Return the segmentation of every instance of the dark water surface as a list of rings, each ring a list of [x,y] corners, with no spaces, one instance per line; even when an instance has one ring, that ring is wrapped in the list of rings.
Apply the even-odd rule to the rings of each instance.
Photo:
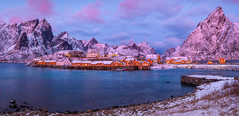
[[[73,111],[84,111],[90,109],[100,109],[115,106],[119,106],[142,103],[151,101],[167,99],[172,96],[184,95],[194,90],[194,86],[184,85],[180,83],[180,79],[181,75],[194,74],[205,74],[229,76],[238,76],[238,72],[226,71],[204,70],[182,69],[159,70],[145,71],[118,72],[110,71],[93,71],[58,69],[28,67],[23,64],[18,64],[0,63],[0,111],[8,107],[10,99],[14,99],[18,102],[26,102],[29,104],[38,108],[46,108],[53,112],[58,111],[64,111],[68,110]]]

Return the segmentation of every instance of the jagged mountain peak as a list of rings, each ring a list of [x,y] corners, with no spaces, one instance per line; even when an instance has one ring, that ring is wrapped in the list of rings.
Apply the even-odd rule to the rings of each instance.
[[[218,58],[222,57],[226,59],[237,60],[239,59],[239,31],[238,27],[227,18],[224,13],[221,7],[217,7],[213,12],[209,14],[207,18],[204,21],[200,22],[196,29],[191,33],[190,34],[186,40],[182,45],[180,49],[176,49],[173,54],[168,52],[170,51],[166,51],[164,56],[169,56],[167,57],[176,56],[185,56],[191,58],[189,59],[198,60],[218,60]]]
[[[38,26],[39,22],[39,19],[35,19],[31,20],[20,23],[22,25],[28,26],[30,24],[37,24]]]
[[[33,31],[37,26],[39,24],[39,20],[38,19],[34,19],[34,20],[27,21],[19,24],[19,28],[20,27],[22,31],[27,32]]]
[[[98,44],[99,43],[94,37],[91,39],[87,42],[86,41],[85,47],[89,47],[88,48],[95,44]]]
[[[144,47],[148,46],[148,43],[144,41],[145,42],[142,42],[138,45],[140,46],[144,46]]]
[[[49,22],[44,18],[45,19],[43,19],[39,22],[38,27],[42,27],[43,26],[51,28],[51,26]]]
[[[230,25],[232,23],[225,15],[222,9],[222,7],[218,6],[220,7],[218,7],[211,13],[210,13],[204,21],[199,23],[198,26],[201,29],[208,29],[210,28],[215,30],[213,31],[221,29],[223,26],[224,25]]]
[[[210,13],[206,19],[207,20],[208,20],[215,17],[225,17],[225,15],[223,11],[222,7],[218,6],[214,11]]]
[[[40,22],[44,23],[48,23],[48,22],[44,17]]]
[[[98,43],[99,43],[94,37],[88,42],[93,42],[97,44]]]
[[[66,31],[62,32],[61,33],[57,35],[57,37],[66,38],[70,36],[68,32]]]

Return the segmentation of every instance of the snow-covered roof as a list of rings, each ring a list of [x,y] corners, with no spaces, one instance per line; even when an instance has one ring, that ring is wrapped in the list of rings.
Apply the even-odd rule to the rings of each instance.
[[[125,56],[118,56],[113,58],[115,60],[121,60],[125,59]]]
[[[39,58],[34,58],[36,59],[32,59],[35,60],[42,60]]]
[[[82,61],[79,61],[76,60],[72,61],[72,63],[82,63]]]
[[[93,61],[82,61],[82,63],[91,63]]]
[[[126,56],[124,57],[130,58],[134,58],[134,56]]]
[[[190,59],[187,57],[167,57],[166,60],[175,59],[177,61],[185,60],[188,61]]]
[[[124,61],[132,61],[136,59],[132,57],[133,58],[128,58]]]
[[[46,60],[43,62],[56,62],[56,60]]]
[[[42,61],[37,61],[40,62],[44,62]]]
[[[108,65],[112,63],[114,61],[103,61],[103,65],[104,64]]]
[[[94,64],[95,65],[99,63],[103,63],[103,61],[94,61],[90,64]]]

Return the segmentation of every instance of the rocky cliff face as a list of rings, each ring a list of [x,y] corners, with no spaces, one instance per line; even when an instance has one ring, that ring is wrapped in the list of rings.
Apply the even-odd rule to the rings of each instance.
[[[239,28],[226,17],[221,7],[217,7],[204,21],[200,22],[195,30],[190,34],[186,40],[179,49],[174,52],[166,51],[163,56],[185,56],[189,57],[194,60],[213,60],[211,59],[217,60],[222,57],[226,59],[235,60],[239,60]]]
[[[86,52],[92,49],[99,51],[102,55],[112,51],[116,51],[120,52],[125,55],[130,55],[131,52],[136,52],[136,54],[142,55],[156,53],[155,50],[144,43],[138,45],[118,46],[124,49],[125,53],[120,49],[116,49],[105,44],[100,43],[94,38],[88,41],[78,40],[70,36],[67,32],[63,32],[55,36],[53,36],[51,25],[44,19],[40,21],[37,19],[21,23],[11,24],[12,25],[4,24],[0,24],[0,61],[4,61],[21,62],[28,61],[40,56],[52,54],[59,51],[64,50],[76,50]]]
[[[1,24],[0,29],[0,41],[1,39],[0,48],[0,60],[5,61],[23,61],[37,57],[43,55],[52,53],[51,41],[53,37],[50,24],[44,19],[40,21],[40,23],[38,19],[34,20],[21,23],[9,25],[5,24]]]

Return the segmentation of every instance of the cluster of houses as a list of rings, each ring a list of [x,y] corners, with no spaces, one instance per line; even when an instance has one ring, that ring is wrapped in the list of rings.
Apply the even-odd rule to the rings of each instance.
[[[169,58],[170,57],[166,58],[166,64],[191,64],[192,63],[192,59],[191,61],[188,57],[171,57]],[[217,61],[209,61],[206,63],[210,65],[213,64],[219,64],[217,63],[221,64],[225,64],[226,62],[227,61],[223,58],[221,58]]]
[[[65,59],[55,60],[50,60],[34,59],[33,61],[34,63],[40,65],[57,66],[84,66],[82,67],[87,66],[133,66],[144,67],[148,67],[152,65],[153,65],[153,61],[152,61],[149,59],[145,61],[139,61],[135,59],[130,58],[118,61],[97,61],[81,60],[76,60],[70,61],[69,58],[63,58]]]
[[[226,62],[227,61],[223,58],[221,58],[218,60],[219,62],[219,64],[225,64]],[[217,64],[218,62],[208,61],[207,64],[211,65],[212,64]]]
[[[170,57],[166,58],[166,64],[189,64],[193,62],[187,57],[173,57],[169,58]]]

